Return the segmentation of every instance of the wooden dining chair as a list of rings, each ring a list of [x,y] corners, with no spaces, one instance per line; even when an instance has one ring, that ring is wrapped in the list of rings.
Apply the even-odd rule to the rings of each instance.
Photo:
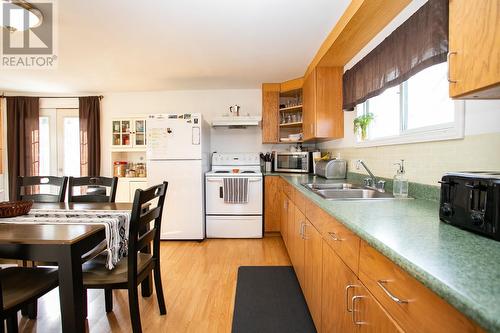
[[[17,200],[31,200],[35,202],[41,203],[64,202],[68,177],[42,176],[26,176],[26,177],[17,177]],[[39,191],[39,186],[51,186],[57,188],[56,194],[42,193],[35,193]]]
[[[118,181],[118,177],[69,177],[68,192],[68,202],[82,202],[86,203],[105,202],[115,202],[116,192]],[[86,194],[75,195],[75,187],[86,187]],[[107,195],[107,188],[109,188],[109,195]]]
[[[108,312],[112,311],[113,304],[112,299],[112,289],[128,289],[129,305],[132,328],[134,333],[142,332],[138,300],[138,286],[154,272],[154,282],[161,316],[166,314],[166,310],[161,279],[160,260],[160,232],[164,203],[168,186],[167,181],[144,190],[137,189],[135,193],[129,230],[128,249],[128,257],[120,260],[112,271],[105,267],[106,258],[104,254],[83,264],[83,281],[85,290],[90,289],[104,289],[106,310]],[[152,208],[154,204],[150,202],[157,199],[156,207]],[[143,208],[150,204],[147,210]],[[151,242],[153,250],[150,252]],[[154,221],[153,227],[149,224]]]
[[[0,320],[1,318],[0,332],[4,333],[4,320],[7,320],[7,331],[15,333],[18,332],[18,324],[17,315],[18,311],[33,303],[40,297],[44,295],[51,290],[58,286],[58,271],[54,268],[38,268],[16,267],[9,267],[0,270]]]

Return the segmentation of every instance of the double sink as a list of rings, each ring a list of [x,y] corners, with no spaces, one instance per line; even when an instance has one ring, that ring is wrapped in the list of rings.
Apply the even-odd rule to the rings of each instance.
[[[314,193],[315,193],[327,200],[390,200],[401,199],[395,197],[390,193],[349,183],[305,183],[307,184],[301,184]]]

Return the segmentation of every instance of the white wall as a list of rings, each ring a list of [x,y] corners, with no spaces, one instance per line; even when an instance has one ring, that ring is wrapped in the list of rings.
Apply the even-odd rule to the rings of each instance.
[[[261,89],[246,89],[242,90],[199,90],[115,93],[104,94],[101,107],[101,170],[104,175],[111,174],[111,155],[110,151],[111,143],[111,119],[136,115],[144,115],[156,113],[202,113],[205,119],[209,122],[215,117],[227,113],[230,105],[240,104],[242,114],[261,115],[262,111]],[[262,145],[261,127],[249,127],[244,129],[211,128],[211,151],[226,152],[257,152],[286,149],[287,145]]]

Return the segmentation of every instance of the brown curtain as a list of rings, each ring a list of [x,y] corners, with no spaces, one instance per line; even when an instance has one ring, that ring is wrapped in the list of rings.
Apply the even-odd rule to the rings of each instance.
[[[16,183],[18,176],[34,176],[39,175],[39,97],[25,97],[19,96],[17,97],[7,97],[7,138],[8,160],[9,200],[15,200],[17,196],[17,192]]]
[[[79,113],[80,135],[80,166],[81,176],[100,176],[100,100],[98,96],[91,96],[87,97],[79,97]]]
[[[379,95],[386,89],[400,84],[427,67],[446,61],[448,49],[448,0],[430,0],[415,13],[372,51],[349,70],[344,73],[343,80],[343,110],[353,110],[356,105],[364,102],[369,98]]]

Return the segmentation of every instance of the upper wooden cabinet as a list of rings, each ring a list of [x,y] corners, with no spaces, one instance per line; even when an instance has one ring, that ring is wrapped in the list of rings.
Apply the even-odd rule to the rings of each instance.
[[[500,98],[500,1],[496,0],[450,0],[449,27],[449,64],[450,96],[457,98]]]
[[[280,83],[264,83],[262,86],[262,143],[277,143],[279,139],[279,103]]]
[[[304,79],[303,94],[303,119],[304,141],[308,141],[318,139],[335,139],[344,137],[344,117],[342,107],[342,83],[343,67],[317,67]]]
[[[302,89],[303,79],[299,78],[281,83],[264,83],[262,86],[262,129],[263,143],[298,143],[303,141],[297,137],[297,134],[302,133]]]

